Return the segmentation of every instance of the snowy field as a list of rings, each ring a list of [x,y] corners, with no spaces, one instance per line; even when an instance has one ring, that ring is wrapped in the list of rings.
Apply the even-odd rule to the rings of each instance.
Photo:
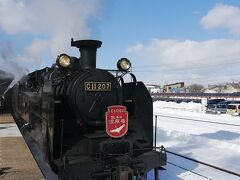
[[[191,103],[184,103],[178,104],[171,102],[156,101],[158,102],[154,102],[154,115],[157,115],[158,130],[157,131],[157,146],[164,145],[166,149],[194,159],[196,159],[240,174],[240,117],[235,117],[226,114],[218,115],[208,114],[204,113],[204,107],[200,104],[189,102]],[[187,160],[185,160],[174,155],[168,154],[168,163],[165,170],[160,172],[160,179],[166,180],[185,179],[192,180],[199,179],[234,180],[240,179],[240,177],[228,174],[212,168]],[[151,175],[149,175],[149,179],[151,179]],[[215,124],[216,121],[219,124]]]
[[[4,124],[0,124],[0,137],[17,137],[22,136],[16,124],[14,123],[6,123]]]

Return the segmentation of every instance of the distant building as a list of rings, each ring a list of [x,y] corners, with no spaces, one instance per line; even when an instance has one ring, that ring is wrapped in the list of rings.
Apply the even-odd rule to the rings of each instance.
[[[148,89],[149,93],[162,93],[163,92],[163,88],[160,87],[160,85],[146,85],[147,89]]]
[[[175,83],[166,85],[163,86],[163,92],[168,93],[184,93],[185,91],[184,82],[177,82],[179,83]]]
[[[231,84],[225,84],[221,85],[208,85],[208,89],[207,87],[204,91],[206,93],[238,93],[240,92],[240,88],[239,87],[235,87]]]

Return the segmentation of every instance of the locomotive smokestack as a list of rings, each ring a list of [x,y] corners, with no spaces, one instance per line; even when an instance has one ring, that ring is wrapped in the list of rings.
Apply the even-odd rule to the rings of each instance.
[[[81,67],[85,69],[95,69],[96,67],[96,56],[97,48],[100,48],[102,43],[101,41],[93,40],[85,40],[73,41],[73,38],[71,41],[71,46],[78,47],[81,55],[80,59]]]

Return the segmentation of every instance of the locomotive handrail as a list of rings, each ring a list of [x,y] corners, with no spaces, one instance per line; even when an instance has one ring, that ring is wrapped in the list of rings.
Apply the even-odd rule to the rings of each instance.
[[[137,82],[136,77],[133,73],[128,73],[130,74],[132,78],[134,83],[136,83]]]
[[[159,146],[157,147],[140,148],[135,148],[134,147],[133,152],[141,151],[152,150],[158,152],[166,153],[165,147],[163,146]],[[104,153],[90,153],[92,154],[86,153],[80,153],[76,154],[71,154],[71,156],[75,156],[75,157],[79,156],[88,155],[95,156],[99,156],[103,154]],[[129,155],[129,153],[125,153],[121,154],[115,153],[117,154],[110,154],[108,155],[116,156]]]

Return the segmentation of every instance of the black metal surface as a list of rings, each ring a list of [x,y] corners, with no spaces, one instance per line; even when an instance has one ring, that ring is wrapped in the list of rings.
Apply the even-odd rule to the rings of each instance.
[[[85,69],[92,69],[96,68],[96,54],[97,48],[100,48],[102,43],[101,41],[91,40],[85,40],[73,41],[73,39],[72,38],[71,45],[76,47],[80,49],[79,50],[81,54],[80,63],[82,68]]]
[[[80,49],[81,53],[81,58],[70,57],[79,65],[75,66],[71,66],[65,71],[55,66],[49,68],[45,68],[31,73],[18,82],[13,89],[13,114],[20,128],[28,132],[36,142],[54,172],[58,174],[61,179],[100,179],[105,178],[112,179],[127,178],[131,179],[133,176],[142,177],[150,170],[162,166],[166,164],[166,155],[164,151],[156,151],[157,147],[153,147],[153,110],[151,97],[143,83],[137,81],[135,76],[129,72],[123,72],[115,71],[115,76],[104,69],[96,69],[96,49],[101,46],[101,42],[89,40],[77,41],[72,41],[72,45]],[[110,105],[123,105],[127,107],[128,115],[128,132],[122,137],[117,139],[113,139],[107,135],[105,127],[105,113]],[[86,89],[85,85],[111,85],[111,88],[102,89],[93,87]],[[133,82],[125,83],[122,76],[129,73],[132,78]],[[22,125],[27,123],[30,124],[29,129]]]

